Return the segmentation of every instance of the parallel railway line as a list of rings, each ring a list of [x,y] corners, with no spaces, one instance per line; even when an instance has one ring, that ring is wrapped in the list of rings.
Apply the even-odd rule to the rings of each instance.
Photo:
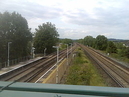
[[[27,64],[28,65],[23,66],[12,71],[6,73],[2,75],[0,75],[0,80],[3,81],[11,81],[26,82],[33,82],[33,79],[38,79],[39,75],[39,74],[44,72],[48,69],[54,64],[56,63],[56,53],[54,53],[50,55],[46,58],[42,58],[39,60],[35,62]],[[59,55],[59,59],[66,57],[66,49],[61,51],[60,51]],[[69,47],[69,54],[71,53],[71,49]]]
[[[11,81],[28,82],[34,82],[44,73],[56,63],[56,53],[54,53],[50,55],[46,58],[42,58],[34,62],[30,63],[29,63],[26,65],[16,69],[13,71],[8,72],[2,75],[0,75],[0,80],[3,81]],[[89,56],[106,72],[113,80],[119,87],[129,87],[129,68],[126,67],[104,55],[91,48],[85,46],[80,44],[78,44],[79,46],[83,48],[83,49],[86,53]],[[66,50],[62,50],[64,51],[61,51],[59,57],[60,55],[59,59],[61,59],[65,57],[66,57]],[[71,53],[71,49],[69,49],[69,54]],[[76,48],[75,46],[73,50]]]
[[[126,67],[121,64],[116,62],[108,57],[102,54],[101,54],[98,52],[90,48],[83,45],[78,44],[84,49],[84,50],[88,55],[89,56],[104,70],[113,80],[119,87],[129,87],[129,68]]]

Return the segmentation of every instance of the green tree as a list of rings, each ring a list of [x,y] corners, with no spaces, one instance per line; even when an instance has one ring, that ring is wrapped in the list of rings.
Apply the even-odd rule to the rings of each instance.
[[[96,44],[95,48],[101,50],[106,50],[107,46],[107,42],[108,42],[107,38],[103,35],[99,35],[96,37],[95,46]]]
[[[119,42],[116,42],[115,44],[118,49],[123,49],[124,45],[123,47],[123,43]]]
[[[125,55],[128,59],[129,57],[129,47],[127,47],[125,53]]]
[[[64,44],[68,44],[73,43],[73,40],[72,39],[64,38],[66,39],[61,39],[60,42]]]
[[[49,22],[45,23],[44,22],[41,26],[40,24],[36,30],[35,37],[34,38],[34,42],[35,52],[38,53],[43,53],[44,48],[47,48],[47,51],[45,52],[50,53],[52,53],[54,49],[51,47],[57,44],[56,43],[58,42],[58,37],[59,35],[55,26],[55,25]]]
[[[73,44],[73,40],[72,39],[64,38],[66,39],[61,39],[60,38],[59,43],[63,43],[60,45],[60,50],[62,50],[66,48],[67,47],[66,43],[67,44],[70,46],[72,42]]]
[[[86,36],[84,39],[84,44],[88,46],[93,47],[94,45],[95,39],[91,36]]]
[[[108,46],[106,50],[108,53],[117,53],[117,48],[115,44],[111,41],[108,41]]]
[[[127,55],[125,54],[128,54],[127,49],[123,44],[122,42],[116,42],[115,44],[117,48],[118,52],[117,52],[119,56],[123,57]]]
[[[12,42],[10,46],[10,59],[18,58],[20,57],[27,56],[29,52],[28,52],[27,48],[28,42],[32,39],[32,35],[29,28],[28,29],[28,25],[27,20],[18,13],[14,12],[12,13],[6,12],[2,13],[4,14],[0,13],[0,45],[1,45],[0,49],[1,59],[0,57],[1,61],[0,59],[1,62],[6,61],[7,61],[7,49],[8,45],[7,47],[8,42]]]
[[[82,44],[84,44],[84,39],[80,39],[78,40],[75,41]]]
[[[129,47],[122,46],[124,47],[120,49],[118,49],[118,52],[119,56],[124,57],[125,57],[129,58]]]

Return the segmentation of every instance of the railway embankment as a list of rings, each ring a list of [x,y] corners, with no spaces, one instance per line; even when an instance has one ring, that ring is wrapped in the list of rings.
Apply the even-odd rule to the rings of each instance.
[[[83,50],[81,48],[77,48],[76,51],[76,56],[73,61],[72,65],[70,66],[69,70],[66,80],[65,84],[66,82],[66,84],[79,85],[84,85],[99,86],[107,86],[106,82],[105,82],[101,76],[98,71],[91,62],[85,54]]]
[[[120,87],[129,87],[129,77],[128,79],[129,73],[129,68],[128,68],[113,60],[106,56],[105,56],[102,54],[93,49],[90,48],[83,45],[79,45],[83,48],[84,51],[90,59],[93,62],[100,72],[102,71],[102,76],[104,76],[105,81],[108,82],[108,86],[110,86],[111,83],[111,86]]]

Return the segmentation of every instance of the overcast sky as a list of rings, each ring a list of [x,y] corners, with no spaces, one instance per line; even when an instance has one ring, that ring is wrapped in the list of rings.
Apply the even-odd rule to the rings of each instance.
[[[34,32],[37,27],[43,23],[47,22],[51,22],[56,25],[56,27],[60,36],[60,38],[67,38],[78,39],[83,38],[88,35],[95,37],[98,35],[104,35],[109,38],[125,39],[129,39],[129,0],[0,0],[0,12],[2,13],[6,11],[10,12],[14,12],[13,11],[17,12],[27,19],[29,27],[32,28],[31,32]]]

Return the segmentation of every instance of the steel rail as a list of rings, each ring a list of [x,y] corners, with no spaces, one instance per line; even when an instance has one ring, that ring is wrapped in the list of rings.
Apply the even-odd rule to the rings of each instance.
[[[37,82],[39,81],[47,74],[55,67],[57,66],[57,62],[56,64],[52,66],[49,70],[46,70],[48,71],[44,73],[40,78],[35,81],[35,83],[39,83]],[[64,59],[65,58],[63,58],[59,60],[59,63]],[[60,64],[58,64],[58,65],[59,65]]]
[[[23,78],[26,78],[26,80],[24,80],[28,82],[31,79],[40,73],[41,71],[44,70],[44,68],[41,68],[43,66],[43,64],[41,66],[39,65],[39,67],[38,67],[38,64],[41,64],[43,62],[45,64],[47,63],[47,60],[46,61],[44,60],[40,62],[37,62],[33,64],[33,65],[25,69],[25,68],[22,70],[20,72],[16,73],[15,74],[11,76],[11,74],[9,75],[10,77],[7,78],[4,78],[4,80],[8,81],[11,80],[11,78],[14,79],[14,77],[16,77],[19,76],[19,74],[24,73],[25,71],[30,70],[31,68],[35,68],[33,71],[30,72],[29,74],[31,74],[33,71],[36,71],[36,69],[41,69],[39,70],[33,75],[28,79],[26,78],[27,75],[25,75],[17,79],[14,80],[20,81],[19,80],[23,80]],[[48,60],[51,58],[52,58],[51,61],[57,60],[55,59],[56,58],[56,55],[53,55],[57,53],[54,53],[53,54],[49,56],[49,59]],[[66,49],[61,51],[62,51],[59,53],[60,55],[66,52]],[[67,56],[64,54],[64,56]],[[69,52],[69,54],[71,53]],[[45,62],[43,62],[43,61],[45,61]],[[69,50],[70,51],[70,50]],[[36,68],[37,67],[37,68]]]
[[[91,55],[91,53],[90,53],[91,51],[88,50],[89,48],[85,47],[85,46],[79,44],[79,46],[81,46],[88,55],[90,57],[112,78],[114,82],[116,82],[118,84],[118,86],[120,86],[120,87],[126,87],[123,83],[122,84],[120,80],[118,80],[116,77],[112,75],[107,69],[103,67],[102,64],[106,64],[101,62],[103,62],[96,58],[96,57],[93,56],[93,55]],[[95,54],[95,51],[93,50],[92,51],[94,51]],[[97,53],[98,55],[99,53]],[[114,64],[116,64],[114,63]],[[86,49],[87,48],[87,49]],[[91,49],[90,49],[91,50]],[[102,55],[101,55],[102,56]],[[99,61],[98,60],[99,60]],[[110,60],[111,61],[111,60]],[[111,68],[110,68],[111,69]],[[112,70],[113,71],[113,70]],[[117,75],[118,75],[118,74]]]

